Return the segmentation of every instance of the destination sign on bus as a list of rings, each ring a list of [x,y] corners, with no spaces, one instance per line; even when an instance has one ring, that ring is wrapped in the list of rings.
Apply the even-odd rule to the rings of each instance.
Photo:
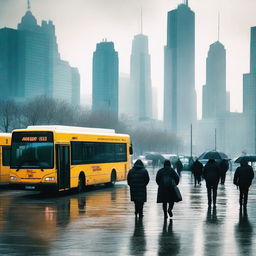
[[[26,136],[22,137],[22,141],[36,142],[39,141],[46,141],[49,139],[45,136],[37,137],[33,137]]]
[[[13,133],[13,142],[52,142],[53,140],[53,134],[51,132],[47,132],[43,133],[42,132],[38,133],[32,132],[34,133],[30,133],[16,132],[18,133]]]

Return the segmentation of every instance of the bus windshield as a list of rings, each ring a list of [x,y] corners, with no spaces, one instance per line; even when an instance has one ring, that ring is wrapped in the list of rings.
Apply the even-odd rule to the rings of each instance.
[[[13,137],[11,151],[11,168],[15,168],[18,169],[22,168],[45,169],[49,169],[53,168],[54,148],[53,143],[52,136],[47,135],[35,134],[30,135],[14,134]]]

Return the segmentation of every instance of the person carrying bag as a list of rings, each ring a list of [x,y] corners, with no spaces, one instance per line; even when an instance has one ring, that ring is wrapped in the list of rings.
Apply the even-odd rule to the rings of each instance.
[[[182,198],[179,190],[177,186],[179,182],[179,175],[175,172],[173,168],[171,168],[171,164],[169,160],[165,160],[164,164],[164,168],[162,168],[157,172],[156,181],[157,185],[158,183],[157,203],[162,203],[163,210],[165,219],[168,218],[167,212],[171,218],[173,215],[172,210],[175,202],[178,202],[182,200]],[[167,204],[169,204],[168,209],[167,211]]]

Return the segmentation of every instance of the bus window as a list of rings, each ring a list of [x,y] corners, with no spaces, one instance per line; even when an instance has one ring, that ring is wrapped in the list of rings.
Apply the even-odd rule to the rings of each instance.
[[[3,146],[2,149],[2,165],[5,166],[10,166],[10,147],[7,147]]]
[[[31,168],[40,169],[49,168],[53,168],[53,143],[51,142],[40,142],[36,143],[32,142],[20,142],[18,143],[13,143],[12,146],[12,151],[13,153],[11,157],[11,164],[12,168]]]

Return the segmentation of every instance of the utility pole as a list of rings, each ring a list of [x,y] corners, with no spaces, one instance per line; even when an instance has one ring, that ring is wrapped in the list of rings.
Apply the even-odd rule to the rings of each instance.
[[[190,154],[192,159],[193,150],[192,152],[193,138],[193,132],[192,128],[193,130],[192,124],[191,122],[190,131]]]
[[[217,129],[215,127],[215,152],[217,148]]]

